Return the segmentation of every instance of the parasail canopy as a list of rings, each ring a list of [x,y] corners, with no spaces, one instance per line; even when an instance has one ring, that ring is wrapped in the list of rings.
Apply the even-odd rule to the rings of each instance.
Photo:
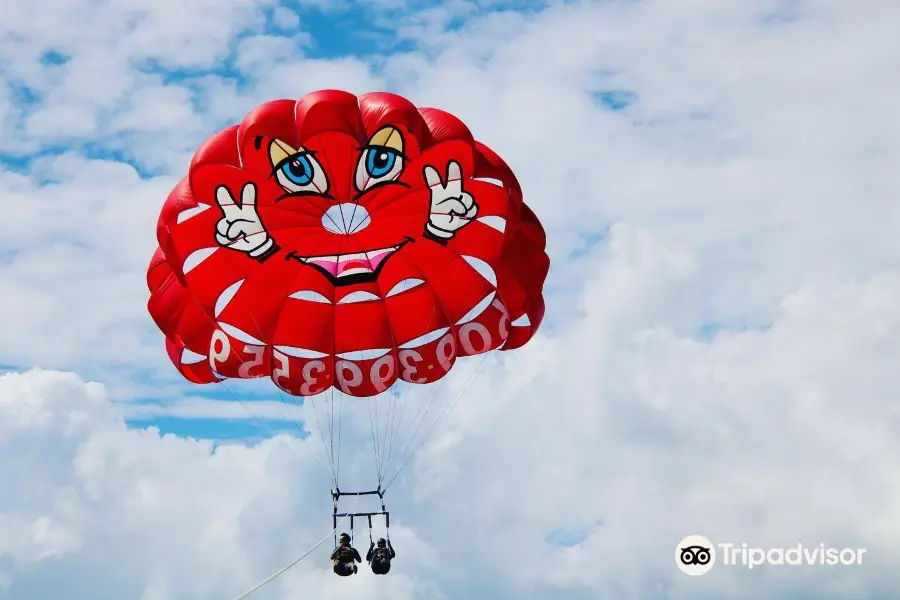
[[[200,385],[231,378],[268,377],[287,394],[312,397],[333,387],[350,396],[376,396],[400,381],[425,385],[445,377],[459,357],[519,348],[533,336],[545,314],[542,289],[549,267],[543,227],[524,201],[517,179],[501,157],[474,138],[462,121],[441,109],[419,108],[400,96],[380,92],[358,96],[339,90],[323,90],[295,100],[278,100],[258,106],[243,121],[212,136],[196,151],[188,172],[167,197],[156,226],[159,245],[148,267],[149,313],[165,336],[168,355],[185,378]]]

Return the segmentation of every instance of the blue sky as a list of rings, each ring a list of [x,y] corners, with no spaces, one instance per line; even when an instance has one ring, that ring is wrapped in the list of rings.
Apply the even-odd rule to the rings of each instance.
[[[375,61],[374,71],[378,71],[378,61],[389,55],[409,52],[415,49],[415,43],[397,35],[397,26],[430,22],[438,18],[448,32],[459,31],[471,19],[483,18],[491,13],[511,10],[530,15],[541,3],[491,3],[489,8],[462,4],[446,15],[430,14],[442,4],[421,2],[412,7],[385,9],[366,3],[351,3],[325,8],[315,5],[305,8],[300,15],[287,4],[282,3],[265,10],[266,21],[263,27],[251,26],[236,35],[231,50],[222,53],[221,59],[204,68],[183,69],[173,68],[154,60],[139,61],[138,66],[141,72],[160,76],[165,85],[180,85],[201,94],[200,81],[212,75],[232,83],[239,89],[246,89],[253,81],[237,65],[239,44],[243,41],[260,35],[283,37],[293,43],[298,54],[310,59],[336,59],[351,56]],[[186,382],[169,389],[167,395],[160,397],[152,391],[156,373],[137,370],[127,375],[150,385],[149,389],[134,400],[146,404],[167,403],[179,395],[192,395],[222,402],[235,402],[237,397],[246,405],[246,418],[223,419],[179,418],[172,416],[128,419],[129,424],[137,428],[154,427],[165,433],[213,439],[254,439],[264,434],[297,434],[300,424],[294,422],[294,415],[282,411],[282,416],[262,415],[254,410],[254,401],[265,400],[302,404],[302,399],[283,395],[267,381],[255,381],[247,384],[228,382],[220,386],[194,386]],[[13,172],[29,173],[40,180],[42,175],[32,169],[36,160],[77,151],[88,159],[114,161],[132,166],[143,180],[164,175],[166,169],[146,163],[133,153],[120,149],[128,141],[118,136],[111,140],[78,140],[42,148],[37,152],[15,156],[0,156],[0,162]],[[614,111],[624,110],[637,101],[637,95],[627,90],[618,89],[593,93],[603,109]],[[40,105],[41,96],[25,86],[18,89],[21,100],[18,105],[27,111]],[[49,50],[42,55],[41,62],[45,67],[64,66],[71,58],[59,50]],[[603,238],[600,234],[589,234],[585,248],[577,250],[574,255],[581,256]],[[551,327],[558,317],[552,300],[548,305],[547,327]],[[160,337],[150,325],[150,337]],[[551,277],[547,290],[552,292],[554,282]],[[162,376],[167,377],[173,374],[163,371]],[[161,342],[160,355],[165,355]]]

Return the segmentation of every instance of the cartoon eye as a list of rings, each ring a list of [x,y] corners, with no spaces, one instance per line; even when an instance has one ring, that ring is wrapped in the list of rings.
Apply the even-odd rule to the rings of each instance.
[[[363,148],[356,171],[355,182],[358,191],[364,191],[371,188],[380,183],[395,181],[403,171],[404,163],[403,149],[404,143],[401,133],[395,127],[387,126],[375,133],[369,140],[368,144]]]
[[[313,156],[308,153],[300,153],[285,161],[276,171],[276,177],[281,187],[290,192],[296,192],[310,190],[320,191],[324,190],[324,173]]]
[[[312,153],[302,148],[294,149],[279,140],[273,140],[270,150],[270,159],[273,166],[273,173],[280,186],[289,194],[312,193],[326,193],[328,185],[324,170],[315,158]]]
[[[390,179],[402,170],[402,164],[403,158],[399,151],[386,147],[372,147],[366,149],[363,153],[360,167],[364,162],[365,168],[365,172],[368,178],[377,180]]]

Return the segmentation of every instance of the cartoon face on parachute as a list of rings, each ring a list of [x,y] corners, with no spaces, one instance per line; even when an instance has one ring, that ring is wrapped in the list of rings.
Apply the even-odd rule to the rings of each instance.
[[[379,394],[398,379],[424,384],[444,377],[458,356],[519,347],[532,337],[543,315],[542,287],[549,266],[541,224],[523,202],[515,175],[497,155],[475,140],[460,120],[440,110],[418,109],[400,96],[380,92],[361,96],[330,90],[261,105],[237,125],[212,136],[195,154],[189,173],[168,196],[156,228],[160,245],[148,269],[149,311],[166,336],[170,358],[185,377],[199,384],[226,378],[268,376],[283,390],[296,395],[318,394],[333,385],[354,396]]]

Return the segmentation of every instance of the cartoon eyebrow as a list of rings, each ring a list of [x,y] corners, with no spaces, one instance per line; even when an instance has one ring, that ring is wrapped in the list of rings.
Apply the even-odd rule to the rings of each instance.
[[[276,168],[287,159],[295,156],[300,153],[304,152],[304,148],[302,147],[295,149],[288,144],[274,137],[269,147],[269,157],[271,165]]]
[[[393,149],[402,155],[404,151],[404,141],[401,132],[393,126],[384,126],[371,136],[367,144],[368,147],[383,147]]]

